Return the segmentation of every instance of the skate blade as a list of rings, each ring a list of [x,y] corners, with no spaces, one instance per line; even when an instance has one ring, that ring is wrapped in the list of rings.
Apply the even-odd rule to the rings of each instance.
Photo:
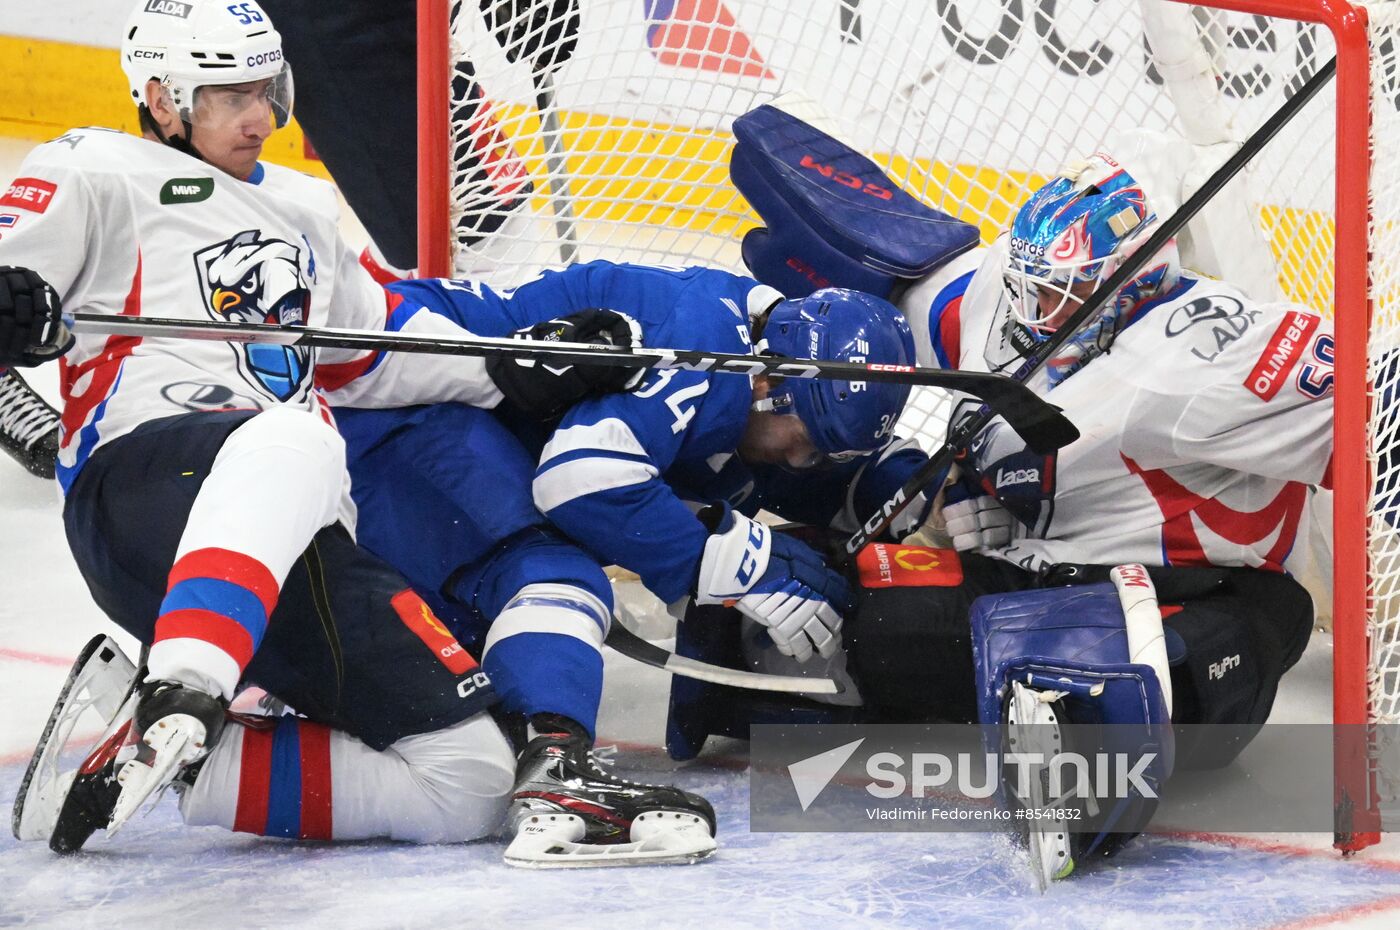
[[[1038,892],[1045,893],[1051,883],[1067,878],[1073,873],[1075,864],[1071,853],[1066,820],[1037,820],[1027,826],[1027,835],[1030,870]],[[1012,712],[1006,726],[1014,738],[1011,744],[1020,746],[1022,751],[1034,747],[1051,754],[1058,749],[1058,736],[1054,741],[1054,746],[1036,746],[1044,737],[1045,727],[1054,728],[1058,733],[1058,721],[1051,703],[1063,695],[1058,692],[1038,692],[1013,681]],[[1038,772],[1029,779],[1030,798],[1020,799],[1033,811],[1045,810],[1049,802]]]
[[[640,814],[633,822],[631,843],[593,844],[577,842],[584,836],[584,822],[579,816],[568,814],[535,815],[522,823],[516,837],[505,851],[504,862],[513,867],[535,869],[592,868],[692,864],[712,856],[718,847],[704,820],[694,815],[676,812],[657,811]]]
[[[147,800],[168,786],[182,767],[200,758],[204,750],[205,729],[202,723],[185,714],[173,714],[160,720],[142,738],[150,753],[146,761],[139,757],[126,762],[118,772],[117,781],[122,787],[106,831],[109,840],[128,821]]]
[[[90,710],[95,711],[103,722],[104,731],[96,745],[106,742],[111,736],[112,723],[123,706],[136,674],[135,667],[110,637],[101,634],[90,640],[77,659],[60,693],[20,784],[12,813],[12,834],[19,840],[49,840],[76,771],[59,772],[58,767],[78,721]]]

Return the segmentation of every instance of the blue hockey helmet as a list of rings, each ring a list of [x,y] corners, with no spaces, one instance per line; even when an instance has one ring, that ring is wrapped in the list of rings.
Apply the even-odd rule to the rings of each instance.
[[[801,299],[781,301],[771,310],[763,330],[759,350],[791,358],[899,365],[914,365],[915,352],[912,332],[899,310],[883,299],[862,292],[839,288],[824,288]],[[910,392],[910,385],[892,382],[842,381],[826,379],[784,378],[771,387],[765,408],[780,414],[795,414],[801,421],[816,448],[830,460],[847,460],[882,447],[889,439]]]
[[[1141,184],[1115,160],[1101,152],[1072,166],[1037,190],[1016,214],[1010,228],[1004,281],[1013,317],[1035,341],[1044,341],[1096,286],[1104,281],[1148,239],[1159,223]],[[1142,271],[1111,297],[1075,339],[1084,358],[1108,347],[1139,305],[1174,288],[1180,275],[1180,259],[1174,239],[1149,261]]]

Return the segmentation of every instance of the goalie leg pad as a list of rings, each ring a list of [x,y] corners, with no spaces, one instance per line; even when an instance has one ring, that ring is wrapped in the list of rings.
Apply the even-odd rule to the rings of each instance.
[[[1158,679],[1166,676],[1160,619],[1142,630],[1147,603],[1156,614],[1155,597],[1141,567],[1133,567],[1131,592],[1122,597],[1112,583],[1069,588],[1035,590],[979,598],[973,605],[971,621],[980,720],[990,726],[986,737],[1000,744],[1011,724],[1011,702],[1019,700],[1016,725],[1024,728],[1026,719],[1037,719],[1031,700],[1053,705],[1056,727],[1071,724],[1058,751],[1077,753],[1089,760],[1089,771],[1098,772],[1100,753],[1107,762],[1111,783],[1128,784],[1126,796],[1100,800],[1082,788],[1075,796],[1085,809],[1069,838],[1073,860],[1115,852],[1150,820],[1162,785],[1172,771],[1174,747],[1167,696]],[[1028,793],[1008,785],[1009,770],[1004,768],[1002,801],[1011,807],[1053,804],[1056,798]],[[1137,773],[1144,790],[1123,776],[1122,768]],[[1039,876],[1053,879],[1063,866],[1038,870]],[[1132,624],[1124,616],[1125,605],[1134,616]],[[1100,793],[1112,785],[1093,785]]]

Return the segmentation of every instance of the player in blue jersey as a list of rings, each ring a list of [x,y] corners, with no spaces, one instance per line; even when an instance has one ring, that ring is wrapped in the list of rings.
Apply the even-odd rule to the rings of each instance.
[[[632,391],[588,398],[546,422],[448,403],[402,411],[340,409],[360,514],[359,542],[397,566],[445,615],[458,617],[460,635],[478,648],[506,709],[527,717],[534,734],[517,767],[516,819],[580,809],[579,800],[640,815],[654,806],[690,811],[713,824],[707,803],[669,788],[629,789],[588,760],[602,687],[601,647],[612,615],[611,589],[599,565],[616,564],[633,570],[665,602],[736,603],[743,614],[764,627],[777,649],[798,659],[836,656],[848,587],[814,550],[751,519],[761,508],[820,527],[874,511],[926,458],[917,448],[891,442],[909,387],[884,383],[793,380],[670,369],[649,372]],[[559,316],[604,307],[635,320],[647,345],[735,353],[766,351],[787,356],[907,364],[914,353],[908,328],[892,305],[857,292],[828,290],[794,302],[748,278],[702,267],[680,270],[597,262],[548,273],[504,296],[484,287],[443,281],[412,281],[393,286],[407,305],[423,305],[487,336],[541,328]],[[587,840],[620,839],[618,816],[588,817]],[[541,366],[539,378],[570,377],[570,370]],[[562,339],[578,339],[577,322],[560,323]]]

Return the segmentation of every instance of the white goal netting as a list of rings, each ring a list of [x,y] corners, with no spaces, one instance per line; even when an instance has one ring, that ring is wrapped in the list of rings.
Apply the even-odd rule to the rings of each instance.
[[[1135,0],[581,0],[576,3],[458,0],[450,4],[450,72],[426,77],[447,82],[451,165],[447,177],[423,179],[426,193],[450,201],[449,239],[457,272],[507,285],[550,265],[595,258],[720,265],[740,272],[739,240],[758,220],[728,179],[734,117],[779,97],[798,98],[843,140],[869,155],[915,198],[976,224],[989,242],[1031,190],[1066,162],[1102,146],[1121,151],[1142,127],[1172,138],[1143,148],[1168,213],[1336,51],[1330,28],[1304,18],[1340,4],[1291,0],[1221,0],[1221,5]],[[1337,85],[1334,81],[1191,228],[1185,257],[1197,270],[1226,276],[1261,300],[1288,299],[1334,316]],[[1400,722],[1400,540],[1387,518],[1400,511],[1400,472],[1388,452],[1400,437],[1400,417],[1385,416],[1398,375],[1390,356],[1400,345],[1395,219],[1400,211],[1400,94],[1394,37],[1397,3],[1356,4],[1370,19],[1374,166],[1371,180],[1347,192],[1372,204],[1368,294],[1375,322],[1368,354],[1373,405],[1367,455],[1376,476],[1367,538],[1338,541],[1369,552],[1369,698],[1374,720]],[[1310,582],[1322,616],[1330,616],[1330,515],[1290,564]],[[931,437],[942,429],[936,393],[915,396],[903,425]],[[1343,241],[1342,252],[1369,249],[1365,241]]]

